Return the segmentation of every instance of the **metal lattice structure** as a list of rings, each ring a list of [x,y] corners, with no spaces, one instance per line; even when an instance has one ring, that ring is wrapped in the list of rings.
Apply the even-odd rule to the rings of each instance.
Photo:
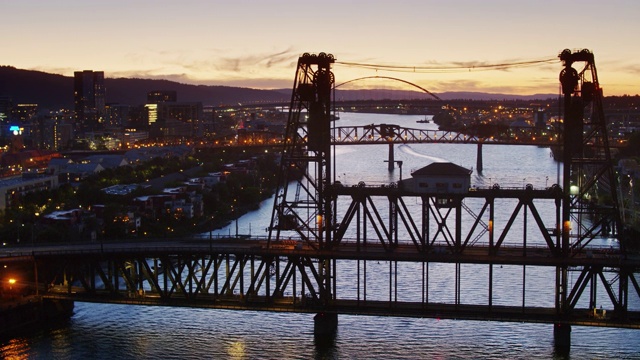
[[[280,177],[276,200],[272,215],[269,238],[270,241],[278,241],[290,238],[292,233],[313,247],[326,248],[331,245],[331,233],[329,227],[323,227],[324,223],[330,222],[332,218],[332,201],[326,190],[332,179],[332,168],[330,135],[332,115],[332,92],[334,84],[334,78],[331,67],[335,60],[331,54],[321,53],[317,55],[304,54],[299,58],[296,73],[285,137],[285,142],[280,165]],[[291,191],[289,184],[291,180],[296,180],[295,191]]]
[[[603,93],[598,80],[594,56],[589,50],[572,51],[567,49],[558,55],[564,66],[560,74],[560,80],[564,96],[563,151],[563,187],[564,191],[562,211],[562,257],[569,258],[579,253],[594,239],[601,236],[615,237],[620,241],[621,257],[626,257],[626,240],[619,209],[616,174],[613,167],[602,100]],[[606,290],[615,309],[620,312],[625,312],[627,308],[629,277],[638,289],[632,275],[634,269],[620,268],[616,280],[619,288],[617,294],[613,289],[613,284],[605,279],[603,266],[583,266],[578,280],[569,291],[567,275],[568,267],[557,267],[556,308],[560,315],[568,315],[587,285],[591,285],[590,307],[596,307],[595,290],[599,280]],[[573,68],[573,64],[583,64],[583,68],[579,71]]]
[[[564,97],[563,161],[564,165],[564,178],[563,187],[567,193],[567,202],[564,207],[563,220],[564,226],[578,225],[570,235],[567,231],[563,246],[567,251],[583,248],[595,237],[599,235],[620,237],[624,234],[618,204],[617,181],[611,157],[607,126],[602,103],[602,89],[599,84],[593,54],[586,49],[575,52],[564,50],[559,56],[565,66],[560,75]],[[584,68],[579,72],[571,66],[576,63],[584,63]],[[623,240],[620,245],[625,245]]]
[[[463,144],[490,144],[499,145],[503,144],[534,145],[546,146],[558,144],[559,140],[555,133],[539,129],[530,129],[496,134],[495,136],[485,136],[471,135],[455,131],[414,129],[392,124],[373,124],[362,126],[345,126],[333,128],[334,133],[331,140],[333,144],[343,145],[348,144],[352,145],[359,144],[386,144],[391,143],[404,144],[440,143]]]
[[[330,67],[335,61],[333,55],[322,53],[312,55],[307,53],[299,57],[295,78],[285,136],[285,143],[281,159],[279,184],[273,210],[267,247],[286,241],[292,237],[301,241],[312,248],[322,250],[331,248],[332,226],[328,225],[333,223],[334,201],[327,189],[333,180],[332,175],[331,147],[330,136],[332,116],[332,92],[336,81]],[[335,295],[335,268],[329,258],[318,258],[316,271],[310,263],[309,268],[317,274],[318,294],[326,305]],[[289,181],[297,179],[294,195],[289,190]]]

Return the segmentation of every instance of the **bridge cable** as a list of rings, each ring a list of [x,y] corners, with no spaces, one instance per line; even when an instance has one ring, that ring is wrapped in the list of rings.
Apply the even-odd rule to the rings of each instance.
[[[427,73],[454,73],[459,72],[503,70],[520,67],[541,66],[539,65],[558,63],[557,57],[551,58],[502,63],[490,64],[484,64],[479,62],[475,63],[461,63],[457,65],[427,66],[414,66],[398,65],[376,64],[336,61],[336,64],[352,67],[356,67],[375,70],[380,70],[396,72]]]

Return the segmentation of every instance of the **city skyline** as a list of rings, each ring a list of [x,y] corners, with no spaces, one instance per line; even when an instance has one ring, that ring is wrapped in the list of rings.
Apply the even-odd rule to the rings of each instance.
[[[496,0],[481,2],[462,0],[447,2],[402,0],[394,3],[328,0],[318,7],[316,3],[285,0],[256,3],[245,1],[158,1],[154,2],[118,0],[106,3],[98,3],[66,0],[53,3],[28,0],[3,3],[5,18],[0,27],[6,35],[3,65],[73,76],[74,71],[89,69],[104,71],[106,77],[130,77],[171,80],[191,84],[221,85],[268,89],[291,87],[298,56],[305,52],[325,52],[333,54],[339,62],[333,67],[337,84],[364,76],[392,76],[415,83],[433,92],[458,91],[475,91],[523,95],[558,92],[558,74],[562,66],[556,55],[565,48],[576,49],[586,48],[594,52],[600,80],[605,95],[638,95],[639,56],[635,36],[640,28],[636,21],[640,13],[640,4],[630,0],[616,0],[605,3],[593,0],[576,3],[569,1],[546,1],[528,2]],[[410,67],[401,72],[384,70],[380,65],[365,69],[345,63],[403,66]],[[482,66],[546,60],[536,65],[486,69]],[[391,86],[387,83],[371,81],[360,86]]]

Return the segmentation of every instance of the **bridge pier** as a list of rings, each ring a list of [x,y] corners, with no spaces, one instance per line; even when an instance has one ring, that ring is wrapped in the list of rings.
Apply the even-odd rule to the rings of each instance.
[[[483,169],[482,147],[482,143],[478,143],[477,146],[477,159],[476,170],[478,173],[482,173]]]
[[[388,166],[388,170],[393,172],[395,163],[394,149],[394,145],[393,143],[389,143],[389,147]]]
[[[314,335],[317,337],[333,337],[337,331],[338,321],[338,314],[336,313],[320,312],[314,316]]]
[[[569,354],[571,345],[571,325],[566,324],[554,323],[554,344],[555,352],[559,355],[565,355]]]

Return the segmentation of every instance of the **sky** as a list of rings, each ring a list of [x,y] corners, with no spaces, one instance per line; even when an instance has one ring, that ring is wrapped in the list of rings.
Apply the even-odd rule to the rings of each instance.
[[[533,66],[484,71],[473,65],[514,63],[524,61],[555,59],[563,49],[589,49],[594,53],[599,82],[606,95],[640,94],[640,0],[534,0],[396,0],[392,1],[342,0],[309,1],[303,0],[173,0],[93,0],[0,0],[2,44],[0,48],[0,64],[70,76],[77,70],[102,70],[106,77],[160,78],[193,84],[238,86],[263,89],[292,88],[298,57],[303,53],[331,53],[338,60],[333,69],[337,84],[362,77],[389,76],[414,83],[432,92],[471,91],[528,95],[538,93],[559,93],[558,75],[563,66],[559,60]],[[349,66],[343,63],[359,63],[441,69],[456,66],[454,71],[400,72]],[[391,87],[390,81],[368,80],[351,83],[360,87]]]

